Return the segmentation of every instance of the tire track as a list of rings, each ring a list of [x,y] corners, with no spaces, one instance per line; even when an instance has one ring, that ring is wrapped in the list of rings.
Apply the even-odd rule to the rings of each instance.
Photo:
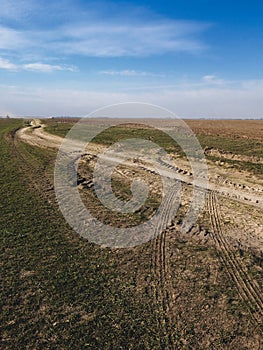
[[[163,224],[165,222],[169,222],[173,217],[174,212],[173,211],[175,206],[174,203],[178,189],[178,185],[175,185],[170,193],[167,195],[160,219],[155,229],[155,234],[156,238],[152,241],[152,249],[151,268],[153,279],[152,293],[155,305],[159,307],[162,317],[159,321],[164,338],[160,345],[164,349],[176,349],[176,344],[172,330],[173,324],[172,320],[173,310],[173,289],[171,281],[169,258],[167,253],[167,230],[162,230]]]
[[[263,300],[261,294],[262,293],[258,285],[247,272],[242,263],[235,255],[231,248],[231,247],[227,240],[223,235],[221,223],[222,221],[219,213],[218,206],[216,199],[216,196],[214,192],[210,192],[208,200],[208,207],[210,215],[210,218],[213,230],[212,236],[214,240],[216,246],[218,250],[221,254],[219,255],[222,262],[225,266],[230,277],[235,283],[239,293],[242,299],[248,307],[251,316],[254,322],[258,325],[262,322],[263,308]]]

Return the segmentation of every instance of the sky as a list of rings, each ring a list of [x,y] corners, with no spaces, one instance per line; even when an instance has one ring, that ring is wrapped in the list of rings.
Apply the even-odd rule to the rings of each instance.
[[[0,0],[0,115],[21,116],[86,116],[95,109],[111,104],[127,102],[153,103],[169,109],[180,117],[191,118],[263,118],[263,1],[168,0],[114,1],[56,0],[48,2],[43,0]]]

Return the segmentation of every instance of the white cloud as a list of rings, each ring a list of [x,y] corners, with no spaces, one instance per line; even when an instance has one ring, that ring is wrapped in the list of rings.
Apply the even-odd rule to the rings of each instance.
[[[8,27],[0,26],[0,49],[5,50],[19,50],[23,48],[27,47],[31,45],[30,38],[28,37],[28,33],[18,31]]]
[[[157,90],[130,92],[114,91],[110,90],[102,92],[95,89],[83,90],[59,88],[60,89],[13,87],[5,87],[1,89],[0,101],[0,105],[3,111],[0,110],[1,115],[7,110],[14,115],[78,115],[83,116],[100,107],[111,104],[123,102],[134,101],[157,104],[171,110],[180,116],[187,117],[240,118],[259,117],[263,117],[263,104],[262,100],[263,90],[263,81],[241,81],[233,88],[217,86],[190,87],[164,88]]]
[[[203,75],[202,81],[206,84],[218,85],[222,85],[226,83],[225,82],[224,80],[219,78],[215,75],[205,75],[204,77]]]
[[[104,70],[97,72],[102,75],[117,76],[122,76],[139,77],[137,76],[146,77],[164,77],[164,75],[154,73],[145,71],[127,70]]]
[[[70,54],[77,54],[98,57],[144,56],[157,55],[168,53],[186,52],[192,54],[199,52],[205,49],[205,45],[197,38],[198,34],[207,28],[205,24],[183,21],[173,21],[169,20],[163,21],[138,21],[134,23],[113,23],[107,19],[103,24],[95,23],[89,23],[89,25],[75,25],[65,26],[61,31],[63,34],[63,40],[55,39],[57,48],[63,52]]]
[[[181,53],[196,54],[207,48],[199,38],[200,33],[207,29],[208,25],[201,23],[186,21],[163,20],[159,21],[140,19],[134,19],[126,23],[120,19],[116,22],[106,18],[101,24],[99,18],[93,17],[87,24],[83,25],[75,23],[67,23],[63,25],[58,25],[51,29],[40,30],[38,29],[24,29],[16,30],[9,27],[0,26],[0,48],[4,50],[18,53],[23,55],[29,52],[34,53],[44,53],[60,55],[80,55],[94,57],[135,57],[157,55],[161,55],[169,53]]]
[[[20,64],[15,64],[6,59],[0,57],[0,69],[2,69],[12,71],[19,71],[23,70],[28,71],[35,71],[47,73],[51,73],[55,71],[70,71],[72,72],[77,70],[77,68],[73,66],[59,65],[54,65],[38,62],[34,63]]]
[[[4,59],[0,57],[0,69],[3,69],[13,71],[15,71],[19,68],[14,64],[9,61],[10,60]]]
[[[25,64],[22,66],[22,69],[30,71],[34,71],[45,72],[50,73],[56,71],[75,71],[76,69],[75,67],[69,66],[53,65],[37,62],[39,63],[33,63]]]

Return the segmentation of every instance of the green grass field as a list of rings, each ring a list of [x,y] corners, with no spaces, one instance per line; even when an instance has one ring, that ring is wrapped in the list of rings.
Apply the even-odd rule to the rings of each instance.
[[[155,142],[162,147],[169,153],[175,153],[181,157],[184,157],[185,155],[180,146],[166,134],[158,130],[152,130],[149,128],[139,128],[131,125],[130,127],[124,126],[111,127],[100,134],[93,140],[94,143],[98,143],[109,146],[115,142],[123,139],[137,137]],[[210,148],[214,148],[227,153],[235,153],[241,155],[248,156],[263,157],[263,143],[256,139],[241,138],[220,136],[218,135],[209,135],[200,133],[196,135],[197,138],[200,144],[203,149]],[[208,155],[207,159],[214,162],[219,161],[223,161],[229,166],[237,170],[244,170],[252,173],[253,174],[263,176],[263,164],[256,164],[249,161],[243,161],[227,159],[217,156]],[[51,120],[43,121],[47,124],[46,131],[57,135],[61,137],[65,137],[75,123],[71,122],[62,122]]]
[[[143,271],[147,274],[148,264],[140,259],[130,263],[130,274],[125,270],[126,257],[125,253],[111,252],[83,241],[70,229],[55,206],[50,205],[39,189],[35,189],[24,171],[18,152],[22,152],[32,167],[31,177],[43,170],[52,157],[51,153],[19,143],[15,150],[10,132],[21,125],[21,121],[1,121],[1,215],[0,219],[1,235],[1,309],[2,347],[10,349],[40,348],[51,349],[84,349],[128,349],[133,342],[133,348],[154,348],[158,331],[155,320],[156,316],[149,301],[144,297],[143,293],[137,293],[134,278],[134,272],[138,265],[143,264]]]

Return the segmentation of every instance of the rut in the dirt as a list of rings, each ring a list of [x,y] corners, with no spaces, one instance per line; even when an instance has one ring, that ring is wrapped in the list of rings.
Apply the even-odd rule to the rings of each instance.
[[[219,207],[217,202],[215,193],[210,191],[208,198],[208,207],[213,230],[212,235],[215,245],[219,252],[219,257],[226,268],[229,275],[236,286],[241,298],[247,305],[251,316],[256,326],[262,323],[263,309],[263,303],[262,292],[259,286],[247,272],[241,260],[234,254],[233,250],[227,240],[223,233],[222,226],[222,221],[220,215]]]
[[[167,197],[160,220],[155,230],[155,234],[156,238],[153,240],[152,247],[152,256],[151,267],[153,282],[152,291],[152,295],[155,305],[160,308],[162,318],[159,320],[163,335],[163,338],[160,345],[165,349],[176,349],[176,341],[173,334],[173,289],[171,281],[170,267],[169,256],[167,250],[167,231],[161,231],[162,223],[165,222],[170,224],[170,220],[174,218],[174,208],[176,207],[175,203],[177,200],[178,185],[175,185],[173,189]]]

